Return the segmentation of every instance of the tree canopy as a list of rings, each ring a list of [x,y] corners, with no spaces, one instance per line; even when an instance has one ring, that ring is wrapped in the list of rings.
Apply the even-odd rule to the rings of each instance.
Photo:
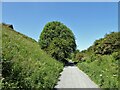
[[[62,23],[57,21],[52,21],[54,22],[48,22],[43,29],[42,33],[40,35],[39,41],[38,41],[41,48],[42,49],[44,50],[53,57],[58,60],[61,60],[65,58],[69,57],[70,54],[76,50],[76,46],[75,39],[74,35],[70,29]]]

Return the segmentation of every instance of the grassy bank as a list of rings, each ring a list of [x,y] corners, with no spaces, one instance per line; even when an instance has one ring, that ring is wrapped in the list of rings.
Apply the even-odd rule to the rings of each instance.
[[[104,55],[102,56],[91,56],[86,58],[86,61],[79,63],[78,62],[78,67],[82,70],[87,74],[88,74],[89,77],[98,85],[100,86],[98,87],[105,88],[118,88],[118,60],[113,56],[115,55]]]
[[[100,39],[95,41],[94,44],[87,49],[77,53],[75,59],[78,59],[79,63],[78,62],[78,67],[90,76],[92,80],[102,88],[118,88],[119,84],[119,80],[117,79],[120,79],[118,76],[119,76],[119,68],[120,52],[120,32],[113,32],[109,34],[106,34],[104,38],[100,38]]]
[[[2,81],[3,89],[8,88],[25,88],[23,89],[32,88],[36,89],[35,88],[43,90],[45,89],[45,90],[53,88],[54,86],[57,82],[59,75],[63,68],[63,64],[57,61],[49,56],[43,51],[40,48],[37,42],[34,40],[24,35],[17,32],[10,28],[3,25],[2,27],[2,31],[0,31],[0,33],[2,33],[2,71],[2,77],[3,75]]]

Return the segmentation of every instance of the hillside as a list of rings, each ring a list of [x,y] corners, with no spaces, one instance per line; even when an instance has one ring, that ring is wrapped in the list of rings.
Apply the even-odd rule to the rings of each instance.
[[[112,32],[112,33],[105,35],[105,37],[95,41],[93,45],[88,48],[88,49],[77,53],[75,59],[78,59],[79,63],[77,64],[79,68],[89,75],[94,82],[100,86],[98,87],[105,88],[118,88],[119,84],[118,82],[119,80],[118,81],[119,77],[118,79],[119,71],[119,64],[118,66],[119,62],[118,62],[120,59],[120,40],[119,42],[120,38],[120,32]]]
[[[93,45],[89,48],[88,49],[89,52],[90,50],[95,53],[98,54],[106,55],[111,54],[114,52],[116,52],[120,50],[120,40],[119,42],[120,38],[120,32],[113,32],[109,34],[104,35],[106,36],[105,37],[95,41]]]
[[[2,30],[0,30],[0,34],[2,33],[2,71],[2,81],[3,89],[7,88],[19,88],[23,89],[32,88],[30,89],[35,88],[43,90],[46,89],[50,89],[54,87],[54,86],[57,82],[59,75],[63,68],[63,64],[59,62],[52,58],[43,51],[40,48],[40,47],[36,41],[24,35],[17,32],[11,28],[6,26],[7,25],[2,25]]]

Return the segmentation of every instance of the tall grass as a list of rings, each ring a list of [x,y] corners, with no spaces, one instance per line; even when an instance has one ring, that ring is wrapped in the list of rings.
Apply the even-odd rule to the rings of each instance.
[[[95,83],[99,85],[99,87],[104,88],[118,88],[118,67],[119,69],[118,64],[118,60],[115,56],[115,53],[116,53],[116,52],[111,55],[106,55],[98,56],[94,55],[87,57],[85,62],[78,63],[78,67],[90,76],[90,77]]]
[[[4,26],[2,28],[2,66],[2,77],[3,75],[2,82],[2,88],[5,89],[17,88],[28,89],[34,89],[47,90],[52,89],[57,82],[59,74],[62,70],[63,68],[63,64],[57,61],[49,56],[43,51],[40,48],[37,42],[34,40],[20,33],[15,31],[8,27]]]

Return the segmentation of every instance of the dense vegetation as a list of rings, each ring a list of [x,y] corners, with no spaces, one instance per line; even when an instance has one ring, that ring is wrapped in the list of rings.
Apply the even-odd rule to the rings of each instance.
[[[108,55],[108,54],[112,54],[114,52],[118,52],[116,51],[120,50],[120,40],[119,42],[120,38],[120,33],[116,32],[112,32],[111,34],[107,34],[106,33],[105,38],[101,38],[101,39],[95,41],[93,46],[92,46],[87,50],[91,51],[91,50],[97,54]]]
[[[105,35],[105,37],[95,41],[93,45],[91,46],[86,50],[79,52],[76,54],[75,55],[74,61],[75,60],[76,60],[80,63],[78,63],[78,67],[90,76],[93,81],[99,85],[99,87],[104,88],[118,88],[119,84],[118,86],[119,77],[118,79],[119,73],[119,62],[118,62],[120,59],[120,32],[112,32],[112,33]]]
[[[2,71],[2,88],[5,89],[17,88],[26,89],[34,89],[47,90],[53,88],[54,86],[57,82],[59,74],[62,70],[63,68],[63,64],[59,62],[52,58],[43,51],[40,48],[38,43],[34,40],[20,33],[15,31],[11,28],[8,27],[4,25],[2,26],[2,30],[0,30],[0,34],[2,33]]]
[[[39,43],[41,47],[41,49],[45,50],[45,51],[53,57],[58,60],[61,60],[69,57],[71,53],[75,51],[76,47],[75,38],[71,30],[63,24],[59,22],[55,21],[51,22],[50,22],[46,24],[40,36]]]
[[[90,76],[92,80],[102,88],[118,88],[119,84],[118,81],[120,81],[119,74],[120,76],[119,70],[119,66],[118,66],[120,58],[120,32],[113,32],[109,34],[106,34],[105,37],[95,41],[94,44],[87,49],[82,51],[76,50],[76,47],[75,38],[71,30],[61,23],[56,21],[54,21],[46,24],[40,36],[39,43],[37,42],[33,39],[13,30],[13,26],[4,24],[2,26],[2,30],[0,30],[0,35],[2,34],[2,37],[0,36],[0,39],[2,39],[2,47],[0,44],[0,46],[2,50],[2,56],[0,51],[0,57],[2,61],[2,66],[0,65],[2,68],[2,78],[0,77],[1,80],[0,85],[1,88],[1,84],[3,89],[9,89],[13,88],[26,89],[30,88],[31,89],[49,90],[52,89],[57,82],[59,75],[63,68],[63,64],[58,61],[54,59],[61,60],[62,60],[66,58],[72,59],[76,62],[78,62],[78,67]],[[50,56],[54,57],[55,59],[51,58]],[[47,54],[44,52],[46,50]],[[43,49],[44,51],[40,50]]]

